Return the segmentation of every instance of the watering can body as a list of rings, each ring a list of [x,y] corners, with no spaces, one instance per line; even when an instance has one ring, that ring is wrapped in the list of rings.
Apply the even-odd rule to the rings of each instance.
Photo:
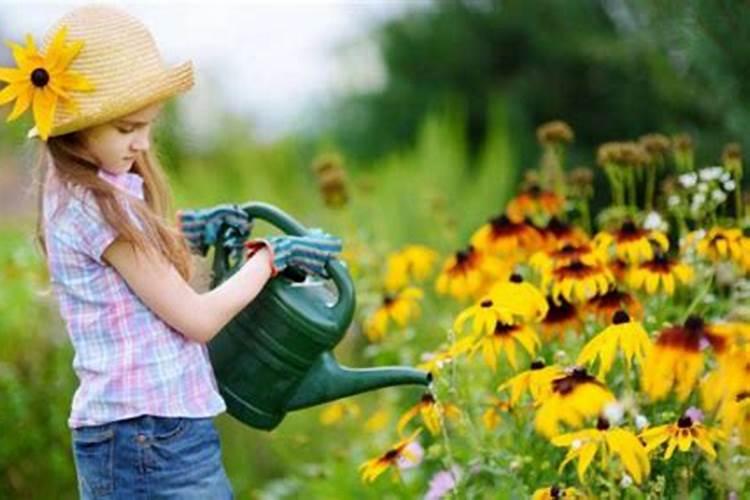
[[[353,284],[345,267],[339,261],[331,260],[326,267],[331,280],[312,279],[292,267],[271,279],[260,293],[209,342],[208,349],[220,393],[226,402],[228,413],[249,426],[270,431],[279,424],[288,411],[304,408],[377,388],[405,384],[428,385],[431,379],[428,373],[405,367],[354,369],[341,367],[334,358],[332,350],[345,334],[353,316],[355,301]],[[288,234],[303,235],[307,229],[273,206],[260,203],[250,203],[242,206],[251,218],[266,220]],[[230,264],[220,236],[215,248],[212,289],[227,280],[243,263]]]

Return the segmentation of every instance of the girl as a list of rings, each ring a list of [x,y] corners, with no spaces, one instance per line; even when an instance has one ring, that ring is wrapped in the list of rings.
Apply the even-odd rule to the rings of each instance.
[[[267,280],[289,264],[323,275],[325,262],[340,250],[340,241],[322,233],[304,237],[278,237],[247,243],[248,257],[238,272],[212,291],[198,294],[187,284],[192,272],[190,250],[204,255],[219,223],[233,224],[238,236],[248,236],[250,223],[240,208],[228,204],[217,209],[183,213],[185,237],[165,222],[170,203],[165,176],[150,148],[151,128],[165,100],[189,89],[194,81],[190,62],[170,69],[164,66],[148,29],[134,17],[112,7],[86,6],[67,13],[46,35],[43,51],[38,51],[29,35],[26,46],[11,44],[18,68],[0,68],[0,81],[8,83],[0,92],[0,104],[16,100],[9,119],[15,119],[31,106],[36,125],[29,135],[41,139],[44,180],[40,187],[40,208],[37,235],[48,264],[52,286],[75,351],[73,367],[81,383],[74,396],[69,421],[81,498],[232,498],[232,491],[221,461],[220,442],[212,419],[227,409],[218,391],[205,344],[261,291]]]

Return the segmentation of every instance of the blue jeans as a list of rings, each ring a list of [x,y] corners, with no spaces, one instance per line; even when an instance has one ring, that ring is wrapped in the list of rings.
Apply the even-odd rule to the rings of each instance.
[[[73,448],[80,496],[83,500],[92,498],[137,500],[144,499],[214,499],[221,500],[233,498],[233,493],[222,463],[219,437],[212,418],[199,418],[141,416],[105,424],[72,429]]]

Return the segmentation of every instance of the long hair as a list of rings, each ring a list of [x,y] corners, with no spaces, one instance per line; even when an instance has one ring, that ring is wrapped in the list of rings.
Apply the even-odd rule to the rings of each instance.
[[[49,138],[47,142],[41,142],[36,168],[39,189],[37,195],[38,212],[35,239],[46,259],[47,255],[44,222],[44,193],[48,177],[46,170],[52,168],[60,183],[64,187],[59,206],[63,207],[71,193],[71,187],[80,186],[90,191],[105,220],[124,241],[147,253],[155,250],[169,261],[187,282],[193,275],[192,259],[186,241],[168,220],[172,207],[172,197],[164,171],[152,150],[137,154],[131,172],[143,177],[144,201],[130,195],[128,200],[133,211],[143,224],[143,231],[133,224],[118,198],[121,194],[116,194],[116,188],[98,176],[98,167],[86,150],[78,132],[68,134]]]

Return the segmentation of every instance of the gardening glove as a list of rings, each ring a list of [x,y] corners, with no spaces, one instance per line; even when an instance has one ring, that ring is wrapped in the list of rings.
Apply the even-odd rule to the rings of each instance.
[[[309,274],[313,274],[327,278],[328,274],[325,268],[326,264],[331,257],[340,253],[342,249],[342,240],[318,229],[313,229],[303,236],[274,236],[264,239],[249,241],[245,245],[250,251],[250,256],[261,247],[265,246],[270,249],[272,262],[272,275],[274,276],[289,266],[298,268]]]
[[[253,226],[253,221],[248,217],[247,213],[235,204],[225,203],[210,208],[181,210],[177,212],[180,229],[186,239],[191,252],[203,256],[207,254],[209,248],[217,243],[220,227],[227,226],[224,236],[223,246],[230,250],[230,257],[236,258],[242,251],[244,243],[249,236]]]

